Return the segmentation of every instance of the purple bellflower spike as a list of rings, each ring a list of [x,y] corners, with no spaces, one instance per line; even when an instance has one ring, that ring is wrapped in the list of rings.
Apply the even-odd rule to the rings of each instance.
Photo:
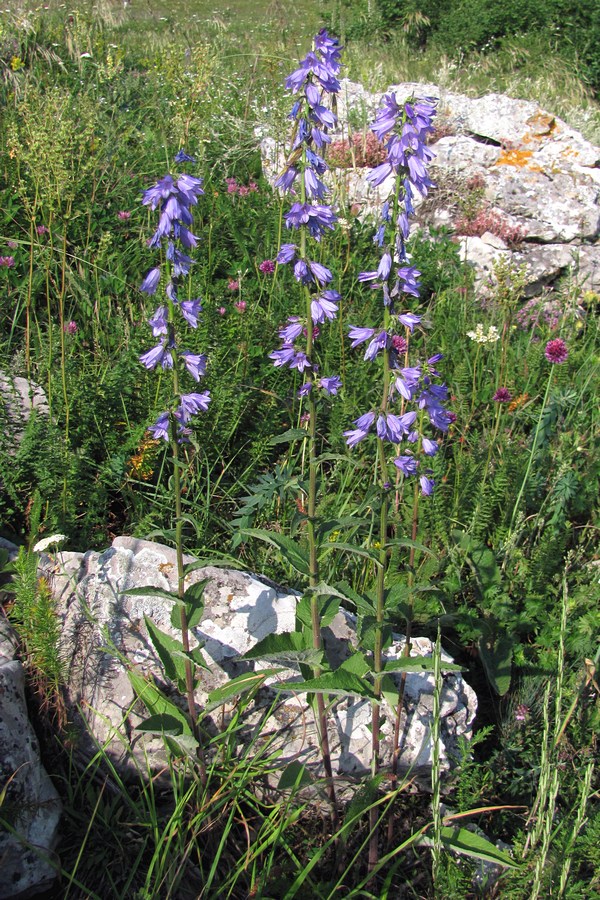
[[[281,245],[279,252],[276,258],[277,262],[281,264],[286,264],[291,262],[295,257],[297,249],[296,245],[292,243],[288,243]]]
[[[350,326],[349,331],[349,337],[352,339],[351,348],[354,348],[374,336],[375,329],[371,328],[365,328]]]
[[[288,325],[281,329],[280,328],[279,335],[285,344],[291,345],[302,333],[304,329],[304,325],[301,319],[298,316],[288,317]]]
[[[326,318],[331,320],[335,319],[338,308],[337,302],[327,299],[326,294],[333,294],[338,296],[336,291],[328,291],[319,296],[315,296],[311,302],[311,315],[312,319],[315,324],[320,324],[324,322]]]
[[[169,349],[166,348],[166,342],[164,341],[152,348],[140,357],[140,362],[149,370],[153,370],[158,364],[164,369],[169,369],[173,367],[173,356]]]
[[[425,496],[430,496],[433,492],[435,485],[435,481],[432,479],[424,475],[419,478],[421,489],[421,493]]]
[[[183,149],[180,149],[174,158],[174,161],[177,163],[187,162],[196,163],[196,159],[192,156],[187,154]]]

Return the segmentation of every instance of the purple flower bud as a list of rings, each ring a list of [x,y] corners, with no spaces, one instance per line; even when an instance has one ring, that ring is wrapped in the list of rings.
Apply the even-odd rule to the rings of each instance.
[[[435,484],[434,480],[424,475],[419,478],[420,482],[421,490],[422,495],[427,496],[431,495],[433,492]]]

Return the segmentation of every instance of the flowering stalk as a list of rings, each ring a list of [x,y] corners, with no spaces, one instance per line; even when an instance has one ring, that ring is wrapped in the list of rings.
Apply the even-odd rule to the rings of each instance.
[[[283,345],[269,355],[275,366],[286,366],[303,374],[303,382],[297,395],[306,402],[308,418],[307,438],[308,450],[307,537],[309,552],[309,580],[313,647],[319,651],[322,646],[319,598],[316,589],[319,584],[316,523],[317,481],[317,396],[319,389],[329,396],[335,396],[342,385],[339,376],[320,377],[315,359],[315,342],[319,333],[319,325],[336,317],[340,294],[329,287],[334,277],[328,268],[311,258],[309,241],[320,242],[322,236],[335,227],[336,217],[331,207],[324,202],[328,192],[321,178],[328,167],[320,153],[330,140],[327,130],[335,125],[336,117],[325,101],[339,91],[340,48],[337,40],[323,30],[315,37],[313,48],[286,81],[286,87],[297,97],[289,117],[294,122],[290,152],[283,171],[274,184],[297,198],[284,216],[285,227],[298,233],[297,243],[282,243],[277,258],[277,264],[293,265],[294,277],[301,286],[303,297],[303,315],[291,316],[279,333]],[[317,693],[317,721],[322,755],[332,806],[335,830],[337,830],[337,808],[330,755],[324,696]],[[313,671],[316,678],[323,673],[317,665]]]
[[[391,461],[403,478],[420,475],[414,489],[412,541],[417,533],[419,485],[422,495],[430,495],[435,487],[426,463],[438,450],[438,442],[425,432],[426,423],[442,431],[446,430],[451,419],[443,405],[447,397],[447,386],[437,383],[439,374],[434,367],[442,356],[434,355],[424,363],[408,366],[409,345],[415,328],[420,322],[420,316],[399,306],[410,298],[419,299],[419,271],[411,264],[406,248],[415,191],[425,197],[432,184],[427,173],[427,164],[433,156],[426,144],[426,137],[432,130],[435,102],[429,99],[413,100],[399,104],[394,93],[385,96],[371,129],[385,147],[386,160],[372,170],[368,178],[375,187],[393,176],[393,186],[382,210],[382,220],[374,239],[382,252],[378,269],[359,274],[359,280],[382,292],[383,308],[382,323],[379,328],[349,326],[352,348],[368,342],[364,357],[368,362],[381,358],[381,398],[378,408],[369,410],[354,421],[355,428],[345,432],[348,446],[355,447],[375,429],[377,450],[377,477],[381,492],[378,568],[377,572],[373,661],[375,699],[372,706],[372,775],[379,771],[380,736],[379,729],[379,708],[382,691],[386,576],[389,563],[388,535],[390,474],[389,443],[395,446],[396,457]],[[373,870],[378,858],[378,812],[372,809],[369,869]],[[410,654],[410,633],[412,614],[409,610],[407,617],[406,654]],[[409,445],[403,453],[399,446],[405,439]],[[409,562],[414,563],[414,549]],[[402,703],[400,699],[398,714],[399,719]]]
[[[541,409],[533,439],[527,467],[522,483],[513,508],[509,529],[511,532],[514,525],[522,497],[528,481],[534,456],[537,448],[539,434],[548,399],[554,371],[554,365],[564,363],[568,357],[568,347],[562,339],[558,338],[547,342],[545,352],[546,359],[552,364],[549,374]]]
[[[160,212],[157,229],[149,242],[151,249],[165,248],[166,274],[163,302],[148,321],[154,336],[159,342],[139,358],[148,371],[157,368],[171,372],[174,401],[170,407],[159,415],[155,423],[148,429],[155,439],[162,439],[170,443],[173,463],[173,484],[175,507],[175,539],[177,563],[177,592],[183,648],[187,705],[193,735],[197,743],[202,782],[206,781],[204,761],[200,744],[194,698],[194,667],[191,659],[185,597],[182,531],[183,527],[179,451],[180,443],[187,441],[191,432],[188,426],[193,415],[208,408],[211,394],[207,391],[182,394],[180,387],[180,370],[186,370],[197,383],[205,375],[207,357],[181,348],[177,338],[178,326],[183,322],[196,329],[202,300],[178,300],[179,280],[189,275],[193,261],[185,252],[197,245],[197,238],[190,229],[193,223],[192,208],[203,193],[201,179],[183,173],[176,179],[168,174],[143,193],[142,204]],[[164,278],[159,266],[154,266],[144,278],[139,289],[153,297]],[[178,163],[196,161],[181,150],[174,159]]]

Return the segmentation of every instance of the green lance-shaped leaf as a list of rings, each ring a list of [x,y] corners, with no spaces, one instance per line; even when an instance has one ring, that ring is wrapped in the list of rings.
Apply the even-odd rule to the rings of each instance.
[[[171,615],[171,622],[174,628],[181,630],[182,626],[181,613],[181,608],[185,608],[187,627],[190,629],[195,627],[201,620],[204,610],[204,591],[209,579],[205,579],[191,585],[185,590],[184,595],[183,602],[178,602],[173,609]]]
[[[307,632],[286,632],[286,633],[269,635],[244,654],[244,659],[275,660],[284,664],[304,664],[314,667],[323,664],[323,652],[314,648],[312,644],[312,635]]]
[[[286,766],[281,775],[277,788],[279,790],[299,789],[313,783],[313,779],[307,767],[302,764],[299,761],[295,760]]]
[[[290,443],[299,440],[307,439],[308,434],[306,430],[302,428],[292,428],[281,434],[271,437],[268,443],[271,445],[275,445],[283,443]]]
[[[176,591],[171,591],[150,585],[146,586],[128,589],[121,592],[123,595],[134,596],[139,596],[158,597],[163,599],[167,599],[173,602],[177,600],[178,596]]]
[[[385,662],[383,668],[386,673],[400,672],[404,671],[422,673],[429,672],[433,672],[433,659],[428,657],[422,658],[414,658],[401,657],[401,658]],[[446,662],[442,659],[441,668],[442,671],[463,671],[463,667],[457,664]]]
[[[184,712],[161,692],[154,684],[133,669],[128,671],[128,677],[136,694],[153,716],[168,716],[177,720],[181,726],[181,734],[192,739],[192,732],[190,724]]]
[[[441,840],[446,849],[493,864],[511,868],[518,868],[517,864],[510,857],[507,853],[497,848],[489,841],[465,828],[443,826],[441,830]]]
[[[281,670],[274,669],[255,672],[248,672],[234,678],[221,687],[216,689],[209,693],[207,700],[207,710],[209,711],[223,704],[232,698],[260,688],[267,678],[276,674]]]
[[[327,627],[333,620],[338,613],[340,604],[338,596],[328,596],[329,592],[323,589],[324,586],[321,585],[313,590],[307,590],[299,602],[296,608],[296,621],[305,627],[310,628],[312,623],[311,614],[311,594],[317,594],[317,603],[321,627]]]
[[[360,593],[346,582],[341,582],[336,585],[337,594],[342,599],[348,601],[356,607],[357,611],[360,615],[374,615],[376,608],[375,599],[373,595],[364,593]]]
[[[240,533],[248,536],[256,538],[270,544],[279,550],[284,560],[302,575],[309,576],[310,572],[309,562],[307,553],[300,548],[296,543],[287,536],[268,531],[261,529],[240,529]]]
[[[194,571],[210,566],[217,568],[244,569],[244,564],[234,557],[226,556],[224,557],[209,557],[196,559],[191,563],[186,564],[184,568],[185,576]],[[206,579],[207,582],[211,579]]]
[[[166,675],[171,681],[176,682],[181,689],[185,689],[186,684],[185,669],[187,660],[206,669],[207,665],[198,647],[186,653],[181,642],[170,635],[160,630],[149,617],[145,616],[144,620],[150,637],[163,666]]]
[[[321,693],[331,695],[339,695],[343,696],[354,695],[371,699],[376,699],[372,686],[366,681],[352,672],[340,668],[336,671],[325,673],[319,677],[297,682],[290,682],[280,683],[273,686],[276,690],[283,691],[315,693]]]
[[[359,557],[366,558],[370,560],[380,567],[381,565],[378,552],[354,546],[345,542],[332,541],[321,544],[320,551],[323,557],[333,550],[340,550]]]
[[[339,669],[341,670],[350,672],[363,678],[371,669],[370,663],[360,651],[356,651],[340,665]]]
[[[508,635],[503,635],[495,639],[484,634],[479,640],[478,647],[486,675],[493,688],[499,696],[504,696],[509,689],[511,681],[511,668],[513,656],[513,639]]]
[[[184,731],[184,727],[179,718],[169,714],[166,713],[162,714],[156,714],[149,717],[137,725],[137,730],[158,734],[174,736],[182,735]]]

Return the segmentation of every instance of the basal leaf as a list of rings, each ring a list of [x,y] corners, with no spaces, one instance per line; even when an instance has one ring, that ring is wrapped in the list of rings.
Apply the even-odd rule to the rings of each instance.
[[[278,790],[282,790],[299,789],[313,783],[313,779],[307,767],[295,760],[286,766],[282,773],[277,786]]]

